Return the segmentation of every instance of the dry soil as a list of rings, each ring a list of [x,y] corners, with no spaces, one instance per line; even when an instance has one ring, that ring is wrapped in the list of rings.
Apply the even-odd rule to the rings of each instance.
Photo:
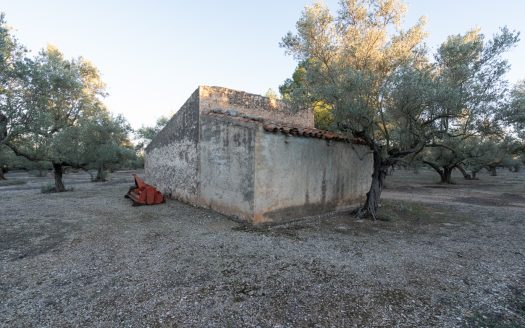
[[[164,326],[201,327],[515,327],[525,327],[525,174],[501,171],[496,178],[482,173],[478,181],[465,181],[458,176],[454,185],[436,184],[437,176],[428,170],[419,172],[397,171],[388,178],[381,209],[381,221],[358,221],[348,213],[335,213],[276,226],[254,227],[235,222],[221,215],[171,200],[159,206],[133,207],[123,196],[132,183],[131,172],[115,172],[107,183],[90,183],[86,174],[67,174],[66,183],[73,191],[57,194],[41,194],[40,186],[52,182],[52,177],[38,178],[22,173],[8,173],[7,178],[24,184],[0,184],[0,327],[160,327]]]

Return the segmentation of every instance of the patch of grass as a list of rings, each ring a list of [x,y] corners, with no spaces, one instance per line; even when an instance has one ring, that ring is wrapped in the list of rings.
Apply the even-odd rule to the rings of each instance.
[[[423,216],[427,216],[432,214],[432,211],[425,206],[421,204],[417,203],[412,203],[401,201],[383,201],[379,210],[379,219],[385,221],[398,221],[404,219],[412,220],[417,219]]]
[[[26,181],[18,180],[0,180],[0,186],[8,186],[21,185],[26,184]]]
[[[49,193],[53,193],[56,192],[55,186],[51,184],[46,184],[48,185],[43,185],[41,188],[41,193],[45,194]]]
[[[382,205],[379,211],[379,220],[383,221],[404,222],[411,224],[415,222],[420,223],[440,223],[454,221],[461,221],[466,218],[458,215],[458,213],[450,211],[450,210],[422,203],[402,201],[385,200],[380,204]]]

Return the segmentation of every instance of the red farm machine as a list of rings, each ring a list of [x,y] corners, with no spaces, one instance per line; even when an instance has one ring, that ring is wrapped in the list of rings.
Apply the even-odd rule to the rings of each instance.
[[[153,205],[160,204],[165,202],[163,195],[154,187],[150,185],[145,183],[140,177],[135,174],[133,174],[135,182],[135,186],[130,188],[128,192],[124,197],[129,198],[133,201],[133,206],[148,205]]]

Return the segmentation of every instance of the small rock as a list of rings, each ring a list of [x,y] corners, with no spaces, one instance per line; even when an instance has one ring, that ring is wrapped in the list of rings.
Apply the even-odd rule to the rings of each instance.
[[[231,109],[229,110],[227,110],[226,113],[227,114],[230,116],[231,116],[235,117],[239,115],[239,112],[235,110]]]

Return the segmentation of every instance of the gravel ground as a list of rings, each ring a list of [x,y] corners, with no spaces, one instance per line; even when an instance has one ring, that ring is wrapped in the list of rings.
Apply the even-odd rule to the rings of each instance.
[[[73,185],[75,191],[58,194],[41,194],[38,187],[51,178],[30,178],[20,173],[7,174],[10,179],[27,179],[27,184],[0,187],[0,326],[11,327],[162,327],[166,326],[213,327],[353,327],[524,327],[525,320],[525,174],[503,172],[501,177],[481,176],[479,181],[461,181],[451,186],[435,185],[430,171],[414,175],[408,172],[397,172],[388,179],[382,206],[382,221],[357,221],[345,212],[268,227],[253,227],[234,222],[221,215],[174,201],[151,207],[133,207],[123,196],[132,182],[130,172],[119,172],[107,183],[87,183],[87,175],[69,174],[65,182]]]

